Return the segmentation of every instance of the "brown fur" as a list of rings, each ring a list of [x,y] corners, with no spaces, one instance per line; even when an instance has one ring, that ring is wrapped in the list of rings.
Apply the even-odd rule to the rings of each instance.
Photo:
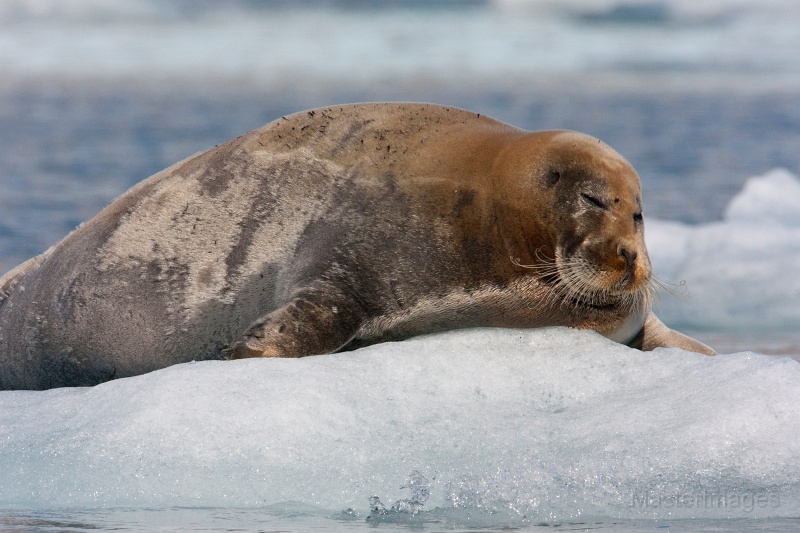
[[[441,330],[478,326],[534,327],[560,325],[592,329],[618,341],[643,347],[678,346],[709,353],[710,349],[665,327],[649,327],[650,265],[644,245],[638,176],[621,156],[596,139],[573,132],[526,132],[468,111],[423,104],[364,104],[313,110],[286,117],[176,165],[141,183],[46,253],[0,279],[0,388],[37,388],[92,384],[196,359],[260,356],[294,357],[324,353]]]

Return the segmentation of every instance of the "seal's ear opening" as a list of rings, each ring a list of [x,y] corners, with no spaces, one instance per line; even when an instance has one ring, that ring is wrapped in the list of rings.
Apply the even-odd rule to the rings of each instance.
[[[552,187],[556,185],[561,178],[561,172],[557,170],[551,169],[545,174],[544,178],[544,182],[547,187]]]

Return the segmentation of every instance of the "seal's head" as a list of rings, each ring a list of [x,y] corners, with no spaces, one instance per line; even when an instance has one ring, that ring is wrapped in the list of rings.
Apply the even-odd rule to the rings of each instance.
[[[497,177],[514,182],[504,184],[509,193],[503,198],[505,214],[500,221],[509,252],[517,265],[530,267],[554,288],[554,294],[573,303],[597,307],[632,305],[650,294],[651,266],[645,246],[640,184],[637,173],[621,155],[597,139],[580,133],[565,131],[531,133],[514,142],[499,156]]]

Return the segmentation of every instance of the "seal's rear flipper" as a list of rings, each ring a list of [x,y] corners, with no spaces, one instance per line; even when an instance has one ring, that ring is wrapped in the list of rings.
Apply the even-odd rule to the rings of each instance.
[[[716,355],[715,351],[703,343],[667,327],[651,312],[647,318],[643,327],[637,335],[629,345],[644,351],[649,351],[659,347],[675,347],[694,352],[709,355]]]

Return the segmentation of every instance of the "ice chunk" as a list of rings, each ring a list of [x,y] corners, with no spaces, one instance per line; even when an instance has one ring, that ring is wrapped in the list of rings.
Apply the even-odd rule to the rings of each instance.
[[[751,331],[800,332],[800,204],[800,179],[784,170],[774,170],[760,177],[751,178],[729,204],[723,221],[696,226],[656,220],[647,221],[646,238],[655,274],[673,282],[686,281],[687,294],[676,297],[664,294],[657,303],[655,310],[667,324],[683,328]]]
[[[428,336],[397,343],[387,343],[347,353],[296,359],[250,360],[186,364],[93,387],[32,392],[0,392],[0,507],[257,507],[287,502],[367,517],[378,502],[405,502],[423,520],[427,513],[467,513],[546,521],[583,517],[800,516],[800,362],[751,354],[708,357],[672,349],[645,353],[618,345],[593,333],[555,328],[538,330],[479,329]]]

